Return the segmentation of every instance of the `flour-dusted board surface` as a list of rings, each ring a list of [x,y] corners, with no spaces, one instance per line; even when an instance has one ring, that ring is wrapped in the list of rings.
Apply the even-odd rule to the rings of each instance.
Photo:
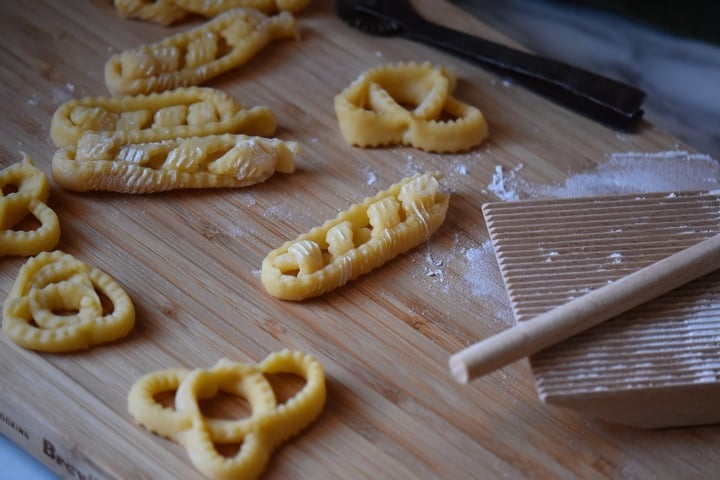
[[[58,248],[113,275],[133,299],[137,312],[137,328],[123,341],[71,355],[47,355],[24,350],[1,337],[0,407],[2,432],[66,478],[201,478],[180,447],[137,426],[127,412],[126,397],[131,384],[145,372],[166,367],[208,367],[221,358],[255,362],[282,348],[300,349],[317,357],[327,369],[328,395],[325,411],[306,431],[277,449],[263,478],[702,478],[720,470],[720,428],[714,426],[648,432],[596,421],[567,410],[548,407],[538,401],[527,363],[516,364],[465,387],[454,382],[447,369],[447,358],[457,350],[509,326],[470,286],[465,253],[488,240],[480,205],[495,198],[486,189],[497,164],[509,169],[523,163],[523,175],[534,182],[550,183],[593,167],[617,151],[656,151],[677,148],[677,140],[644,124],[637,134],[620,134],[570,113],[454,57],[403,40],[368,37],[335,19],[331,2],[317,0],[298,16],[302,39],[272,44],[244,67],[209,82],[247,104],[271,106],[279,123],[278,137],[299,142],[304,150],[294,174],[276,175],[263,184],[240,190],[188,191],[142,196],[68,192],[53,185],[49,202],[61,218],[62,238]],[[102,68],[111,54],[189,28],[194,22],[168,28],[120,18],[109,1],[5,2],[0,20],[1,155],[3,167],[18,161],[23,150],[48,174],[54,149],[49,138],[50,117],[61,101],[86,95],[106,95]],[[426,169],[444,172],[443,187],[453,193],[446,223],[427,243],[340,290],[303,303],[282,302],[268,295],[259,281],[260,262],[270,250],[406,176]],[[363,71],[380,63],[405,60],[428,61],[452,68],[460,79],[455,96],[482,109],[491,127],[489,140],[475,151],[456,155],[438,155],[400,147],[366,150],[349,147],[341,139],[332,107],[333,97]],[[498,34],[452,6],[429,0],[416,2],[421,11],[446,24],[502,41]],[[8,294],[23,258],[3,258],[0,279],[3,297]]]

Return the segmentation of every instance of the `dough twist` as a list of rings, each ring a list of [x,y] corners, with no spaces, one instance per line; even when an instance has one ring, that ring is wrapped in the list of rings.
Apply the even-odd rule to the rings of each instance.
[[[135,317],[134,306],[120,285],[108,275],[96,268],[90,266],[61,251],[41,253],[31,258],[22,266],[3,308],[3,330],[10,339],[25,348],[48,352],[69,352],[88,348],[94,345],[113,341],[126,335],[133,328]]]
[[[132,387],[128,396],[128,407],[135,420],[152,432],[170,438],[185,447],[192,462],[202,473],[213,479],[255,479],[261,474],[274,449],[282,442],[297,434],[314,420],[322,410],[326,396],[325,375],[322,366],[317,360],[302,352],[285,350],[270,355],[257,365],[221,360],[212,369],[202,370],[169,369],[153,372],[142,377]],[[213,398],[220,392],[246,399],[251,411],[249,416],[234,420],[211,418],[201,412],[199,401]],[[298,376],[306,380],[302,389],[281,405],[265,375],[284,373]],[[218,446],[239,443],[240,450],[230,458],[218,453]],[[163,392],[174,392],[174,408],[165,406],[156,401],[156,396]]]
[[[342,136],[349,144],[364,147],[373,147],[397,144],[407,145],[431,152],[456,152],[470,149],[482,143],[489,133],[487,123],[480,109],[463,103],[451,96],[456,84],[456,76],[450,72],[427,63],[420,64],[411,62],[378,66],[365,72],[335,98],[334,105]]]

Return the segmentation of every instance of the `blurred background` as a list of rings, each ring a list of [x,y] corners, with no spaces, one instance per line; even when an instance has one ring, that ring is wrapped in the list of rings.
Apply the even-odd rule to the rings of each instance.
[[[700,152],[720,160],[720,36],[717,20],[720,16],[720,2],[706,1],[583,0],[450,0],[456,5],[464,9],[524,47],[538,54],[576,65],[637,86],[646,92],[645,119],[679,138]]]

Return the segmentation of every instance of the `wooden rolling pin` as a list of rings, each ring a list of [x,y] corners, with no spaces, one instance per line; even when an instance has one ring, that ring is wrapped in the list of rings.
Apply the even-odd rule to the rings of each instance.
[[[585,330],[720,268],[720,234],[710,238],[558,307],[475,344],[452,355],[449,361],[450,372],[460,383],[466,383],[473,379],[492,372],[513,362],[538,352]]]

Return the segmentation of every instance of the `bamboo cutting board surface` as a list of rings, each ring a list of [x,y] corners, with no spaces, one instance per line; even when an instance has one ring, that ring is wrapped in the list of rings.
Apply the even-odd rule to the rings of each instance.
[[[616,151],[657,151],[677,148],[677,140],[645,123],[636,135],[620,134],[576,116],[453,57],[404,40],[367,37],[335,19],[331,2],[317,0],[299,15],[302,40],[272,44],[246,66],[209,82],[247,104],[270,106],[279,121],[278,137],[299,142],[304,150],[293,175],[277,175],[260,185],[240,190],[176,192],[144,196],[69,192],[53,186],[49,202],[61,218],[62,238],[58,248],[112,275],[128,292],[137,310],[137,326],[127,339],[70,356],[27,352],[1,337],[0,430],[66,478],[201,478],[181,448],[136,426],[127,412],[126,397],[131,384],[145,372],[165,367],[210,367],[220,358],[255,362],[282,348],[300,349],[317,357],[327,370],[328,398],[324,413],[303,433],[282,446],[272,458],[263,478],[702,478],[720,470],[720,429],[713,427],[646,432],[594,421],[570,411],[540,405],[527,365],[520,363],[465,387],[454,382],[446,368],[449,354],[509,326],[468,284],[466,253],[488,239],[479,205],[494,199],[484,189],[498,164],[509,169],[521,163],[530,181],[548,183],[594,167]],[[120,18],[107,0],[4,2],[0,19],[1,155],[3,167],[18,161],[23,150],[48,174],[53,150],[48,133],[51,114],[62,101],[86,95],[106,95],[102,67],[112,53],[159,39],[190,24],[167,28]],[[446,222],[428,243],[338,291],[304,303],[282,303],[266,294],[258,278],[261,260],[273,248],[336,215],[339,211],[414,172],[440,169],[445,188],[453,193]],[[403,147],[367,150],[347,147],[341,140],[332,106],[332,98],[363,71],[380,63],[405,60],[430,61],[450,68],[460,77],[456,97],[482,108],[491,126],[490,140],[474,151],[456,155],[434,155]],[[497,33],[451,6],[428,0],[416,2],[423,12],[446,24],[505,42]],[[6,296],[24,259],[2,258],[0,288]]]

